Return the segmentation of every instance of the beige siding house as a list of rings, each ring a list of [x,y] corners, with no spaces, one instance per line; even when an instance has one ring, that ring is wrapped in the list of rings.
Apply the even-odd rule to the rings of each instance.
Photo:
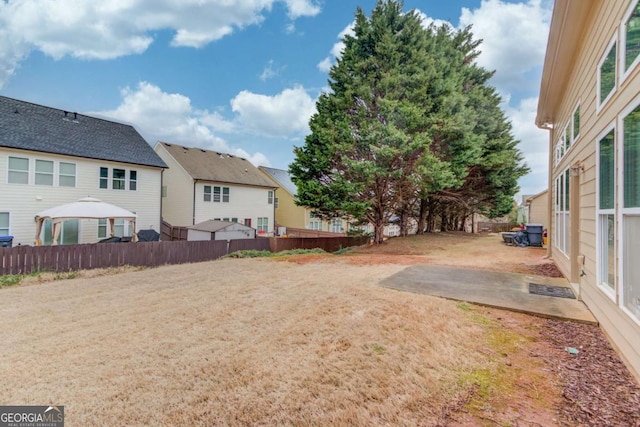
[[[640,377],[640,258],[640,8],[638,0],[577,1],[556,0],[554,8],[543,74],[536,122],[538,126],[549,130],[550,165],[549,180],[549,254],[596,317],[604,330],[636,376]]]
[[[0,236],[13,236],[13,245],[34,245],[36,238],[35,215],[47,209],[65,204],[90,196],[136,213],[137,217],[136,228],[160,230],[161,220],[160,214],[162,170],[167,166],[132,126],[0,96]],[[63,222],[59,244],[93,243],[110,235],[106,219],[71,219]],[[118,220],[113,230],[117,236],[130,236],[135,230],[130,230],[128,221]],[[40,239],[46,244],[52,243],[51,221],[45,223]]]
[[[544,228],[548,227],[549,208],[548,197],[548,190],[545,190],[535,195],[528,196],[525,201],[525,205],[527,213],[527,222],[534,224],[541,224]]]
[[[173,226],[191,226],[209,220],[237,222],[256,229],[259,234],[272,234],[274,229],[275,191],[277,187],[246,159],[225,153],[163,142],[158,142],[155,147],[155,151],[169,166],[163,177],[162,218]]]
[[[338,219],[331,221],[324,220],[318,217],[313,215],[312,210],[303,206],[296,205],[296,197],[297,189],[288,172],[280,169],[265,167],[258,167],[265,175],[269,179],[278,187],[277,194],[277,206],[275,210],[275,219],[278,226],[285,227],[291,229],[293,228],[338,233],[344,233],[347,228],[347,221],[342,219]]]

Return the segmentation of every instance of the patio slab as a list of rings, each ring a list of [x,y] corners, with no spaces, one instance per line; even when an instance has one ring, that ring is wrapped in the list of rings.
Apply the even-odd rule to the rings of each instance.
[[[574,321],[591,324],[597,324],[596,319],[583,302],[573,299],[533,294],[529,293],[529,283],[540,285],[570,287],[569,282],[563,278],[554,278],[543,276],[528,275],[432,265],[413,265],[387,278],[380,283],[384,287],[423,294],[510,310],[543,317]]]

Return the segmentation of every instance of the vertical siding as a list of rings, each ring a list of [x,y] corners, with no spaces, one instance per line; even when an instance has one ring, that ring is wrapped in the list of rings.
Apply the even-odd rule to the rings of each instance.
[[[161,172],[159,168],[49,154],[29,151],[0,148],[0,212],[10,211],[10,232],[14,237],[14,245],[33,245],[35,240],[35,225],[34,218],[37,213],[49,208],[76,201],[81,198],[91,196],[134,212],[138,215],[137,230],[152,228],[160,230],[160,191]],[[34,185],[34,159],[53,161],[57,171],[59,161],[76,164],[76,187],[58,187],[54,173],[54,186]],[[137,191],[99,189],[99,167],[118,168],[137,171]],[[13,155],[30,158],[30,184],[9,184],[7,175],[8,157]],[[97,242],[98,238],[98,219],[80,220],[79,227],[79,243]]]
[[[597,223],[596,176],[596,148],[598,136],[612,123],[618,119],[620,112],[630,104],[639,93],[640,81],[640,67],[636,67],[624,82],[620,81],[620,63],[617,61],[616,89],[609,101],[597,111],[598,66],[613,36],[617,38],[618,60],[620,53],[620,31],[624,15],[634,2],[627,0],[611,0],[594,3],[594,9],[584,27],[581,44],[576,51],[568,83],[562,95],[562,101],[557,115],[550,145],[552,151],[559,136],[570,119],[576,105],[580,102],[581,114],[580,138],[565,155],[560,164],[552,169],[550,188],[553,202],[556,196],[552,181],[570,165],[582,164],[585,170],[580,174],[579,239],[579,254],[585,258],[584,273],[579,279],[581,297],[597,318],[606,332],[636,375],[640,376],[640,326],[619,308],[597,285],[597,255],[596,232]],[[552,246],[551,255],[565,276],[572,277],[572,269],[583,268],[574,260],[570,260]],[[616,126],[616,146],[623,142]],[[615,224],[619,231],[621,224]]]

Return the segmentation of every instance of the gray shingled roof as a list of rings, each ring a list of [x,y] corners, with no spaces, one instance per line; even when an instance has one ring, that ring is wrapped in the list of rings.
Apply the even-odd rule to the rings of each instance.
[[[288,171],[274,168],[265,167],[261,166],[259,168],[268,174],[272,179],[293,196],[296,196],[297,192],[297,188],[295,184],[294,184]]]
[[[246,159],[236,156],[224,153],[191,147],[185,147],[181,145],[159,142],[186,171],[193,179],[223,183],[239,184],[262,187],[274,188],[278,187],[271,181]]]
[[[118,162],[165,168],[166,164],[136,130],[133,126],[74,113],[67,113],[63,110],[39,105],[6,97],[0,95],[0,147],[4,147]]]

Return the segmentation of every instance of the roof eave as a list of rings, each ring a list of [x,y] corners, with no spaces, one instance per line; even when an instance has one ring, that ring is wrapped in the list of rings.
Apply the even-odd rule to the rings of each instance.
[[[584,23],[589,15],[593,8],[594,0],[582,0],[578,2],[567,0],[556,0],[554,5],[543,69],[537,113],[535,124],[541,128],[548,128],[555,123],[558,105],[571,74],[571,68],[584,27]]]

